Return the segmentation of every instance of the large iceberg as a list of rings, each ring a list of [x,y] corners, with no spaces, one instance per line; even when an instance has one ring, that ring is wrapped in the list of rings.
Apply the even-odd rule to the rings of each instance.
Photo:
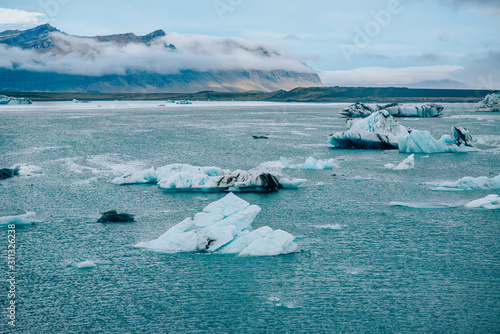
[[[433,190],[449,191],[462,190],[481,190],[496,189],[500,189],[500,174],[492,178],[484,177],[464,177],[456,181],[442,183],[440,187]]]
[[[427,131],[414,130],[407,136],[399,137],[399,151],[403,153],[423,153],[427,154],[432,153],[470,152],[479,151],[479,149],[475,148],[472,143],[472,137],[466,129],[461,127],[453,127],[453,138],[449,135],[443,135],[438,141]]]
[[[367,148],[394,149],[398,149],[398,141],[400,137],[408,136],[411,130],[401,125],[385,110],[373,112],[368,118],[348,120],[348,126],[349,130],[332,134],[329,137],[329,142],[332,146],[340,148]]]
[[[480,102],[475,106],[475,110],[478,111],[499,112],[500,112],[500,91],[494,91],[494,92],[486,96],[484,100]]]
[[[13,104],[32,104],[32,102],[30,99],[26,98],[19,98],[11,97],[4,95],[0,95],[0,104],[8,104],[12,105]]]
[[[233,171],[226,170],[216,167],[201,167],[184,164],[171,164],[156,169],[154,168],[121,176],[112,180],[113,183],[122,185],[126,184],[147,183],[156,183],[161,188],[169,190],[186,191],[255,191],[270,192],[285,188],[296,188],[306,180],[300,179],[290,179],[266,172],[255,172],[239,170]]]
[[[466,204],[465,207],[470,208],[494,209],[500,209],[500,196],[499,196],[495,194],[491,194],[483,198],[472,201]]]
[[[11,224],[18,225],[29,225],[33,223],[39,222],[41,222],[33,218],[37,215],[36,214],[35,212],[27,212],[24,214],[20,215],[8,216],[0,217],[0,226],[6,226]]]
[[[326,160],[318,160],[312,157],[308,157],[302,164],[298,165],[290,164],[290,163],[287,159],[282,157],[281,159],[281,163],[284,169],[289,169],[312,170],[317,170],[332,169],[334,165],[334,160],[333,158]]]
[[[353,118],[362,118],[370,116],[374,112],[380,110],[387,110],[391,116],[396,117],[439,117],[444,107],[436,104],[428,104],[418,105],[394,103],[383,105],[378,105],[374,108],[362,103],[356,102],[358,103],[353,104],[348,107],[341,110],[340,114],[346,117]]]
[[[165,233],[155,240],[140,243],[135,246],[155,251],[168,253],[187,252],[249,255],[256,256],[275,255],[291,253],[297,251],[297,245],[294,241],[294,236],[282,230],[273,230],[267,226],[252,230],[251,224],[261,209],[257,205],[252,205],[231,193],[223,198],[206,206],[202,212],[198,213],[192,218],[188,218],[172,227]]]

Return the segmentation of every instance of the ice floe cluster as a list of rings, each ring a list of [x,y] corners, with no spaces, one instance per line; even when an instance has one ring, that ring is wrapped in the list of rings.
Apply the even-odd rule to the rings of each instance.
[[[475,110],[480,112],[484,111],[489,112],[500,112],[500,91],[496,91],[486,96],[484,100],[480,102],[475,106]]]
[[[14,104],[32,104],[32,102],[30,99],[26,98],[17,98],[4,95],[0,95],[0,105],[5,104],[13,105]]]
[[[223,198],[206,206],[202,212],[175,225],[157,239],[147,242],[141,242],[135,246],[155,251],[168,253],[187,252],[228,254],[237,254],[241,256],[258,256],[275,255],[291,253],[297,251],[297,245],[294,241],[295,237],[289,233],[281,230],[274,230],[267,226],[253,230],[251,225],[257,215],[261,210],[259,206],[252,205],[231,193]]]
[[[239,170],[233,171],[226,170],[216,167],[201,167],[184,164],[171,164],[156,169],[152,168],[146,170],[124,175],[116,178],[112,180],[113,183],[122,185],[126,184],[147,183],[156,183],[161,188],[169,190],[188,191],[259,191],[268,192],[286,188],[296,188],[306,180],[300,179],[291,179],[265,172],[255,172]]]
[[[365,119],[353,119],[346,122],[349,130],[332,134],[329,137],[329,143],[333,146],[339,148],[355,148],[398,149],[403,153],[424,153],[426,154],[433,153],[466,152],[479,151],[473,145],[471,136],[465,128],[457,127],[453,127],[453,136],[447,135],[443,135],[438,141],[427,131],[413,130],[402,125],[384,109],[373,113]]]
[[[385,110],[393,117],[439,117],[444,107],[436,104],[429,104],[417,105],[394,103],[381,106],[379,105],[373,108],[366,104],[358,102],[347,107],[341,110],[340,114],[349,118],[362,118],[370,116],[373,113],[380,110]]]

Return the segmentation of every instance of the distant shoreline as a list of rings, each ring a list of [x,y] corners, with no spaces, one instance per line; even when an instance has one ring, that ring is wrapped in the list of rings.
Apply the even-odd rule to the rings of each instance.
[[[25,97],[35,101],[70,101],[74,99],[94,101],[127,101],[139,100],[162,101],[170,100],[213,101],[251,101],[274,102],[302,102],[319,103],[342,102],[363,102],[367,103],[388,102],[417,103],[451,103],[455,102],[470,103],[478,102],[494,90],[454,89],[416,89],[385,87],[380,88],[366,87],[313,87],[311,88],[297,88],[289,91],[261,92],[254,91],[244,92],[224,92],[206,91],[195,93],[83,93],[61,92],[0,92],[0,94],[15,97]]]

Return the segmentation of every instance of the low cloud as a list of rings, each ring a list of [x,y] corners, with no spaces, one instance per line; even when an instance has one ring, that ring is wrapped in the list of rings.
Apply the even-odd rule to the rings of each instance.
[[[0,8],[0,25],[6,25],[29,24],[34,24],[34,25],[42,23],[44,21],[45,15],[41,13],[35,12],[28,12],[23,10],[15,9]]]
[[[465,68],[461,66],[443,65],[437,65],[433,66],[413,67],[396,68],[378,67],[363,67],[350,70],[328,71],[324,71],[319,73],[322,83],[328,86],[338,85],[339,86],[400,86],[428,80],[443,80],[448,79],[458,72],[462,71]]]
[[[301,62],[298,56],[290,53],[276,45],[249,41],[241,39],[201,35],[186,35],[174,33],[170,33],[163,37],[155,39],[152,44],[131,43],[123,45],[112,42],[99,42],[91,38],[76,37],[54,32],[51,36],[57,46],[54,52],[39,53],[33,50],[24,50],[0,45],[0,67],[4,68],[80,75],[99,76],[111,74],[123,75],[131,72],[144,71],[165,74],[176,74],[182,70],[209,71],[246,69],[265,70],[289,70],[301,72],[316,72]],[[176,48],[168,47],[172,43]]]

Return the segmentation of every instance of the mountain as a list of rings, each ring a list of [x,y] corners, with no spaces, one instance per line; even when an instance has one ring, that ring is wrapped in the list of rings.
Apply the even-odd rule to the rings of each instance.
[[[186,92],[191,93],[204,90],[212,90],[224,92],[235,92],[253,90],[268,92],[283,89],[288,90],[298,87],[312,87],[323,86],[317,74],[294,56],[268,45],[234,38],[197,35],[183,35],[157,30],[141,37],[131,33],[104,36],[82,37],[69,35],[47,24],[27,30],[8,30],[0,33],[0,91],[86,92],[120,93],[121,92],[150,93]]]
[[[443,80],[431,80],[419,82],[411,84],[405,85],[405,87],[410,88],[436,89],[465,89],[470,88],[464,83],[459,81],[453,80],[445,79]]]

